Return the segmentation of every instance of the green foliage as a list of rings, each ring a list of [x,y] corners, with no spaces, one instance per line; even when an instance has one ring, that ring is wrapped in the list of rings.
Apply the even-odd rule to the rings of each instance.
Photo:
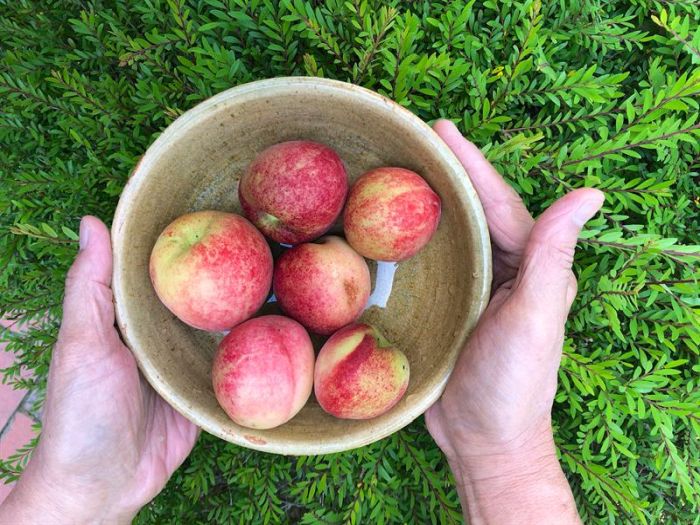
[[[282,75],[316,75],[356,82],[389,96],[424,119],[451,118],[478,144],[537,213],[570,188],[591,185],[606,191],[606,206],[582,236],[576,260],[580,291],[568,327],[554,416],[561,459],[585,523],[700,523],[700,363],[699,270],[700,197],[698,193],[700,65],[700,9],[694,0],[564,1],[546,0],[381,2],[373,0],[224,0],[58,1],[0,0],[0,174],[0,291],[0,315],[46,321],[23,334],[2,333],[20,361],[4,372],[4,379],[19,386],[43,386],[59,320],[63,278],[75,253],[78,219],[89,212],[110,221],[119,193],[136,161],[158,134],[182,112],[223,89],[256,79]],[[442,456],[419,421],[391,437],[357,451],[329,456],[289,458],[251,452],[205,435],[163,493],[140,513],[138,523],[449,523],[462,521],[454,483]],[[0,478],[13,480],[25,462],[28,450],[0,464]],[[31,369],[34,379],[19,376]]]

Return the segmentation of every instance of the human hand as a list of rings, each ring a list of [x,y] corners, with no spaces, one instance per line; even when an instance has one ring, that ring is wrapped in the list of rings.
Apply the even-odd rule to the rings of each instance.
[[[39,443],[25,471],[0,511],[0,523],[129,523],[140,508],[155,496],[190,452],[198,435],[198,429],[159,397],[139,374],[134,357],[122,342],[116,329],[111,288],[112,257],[109,233],[104,224],[94,217],[84,217],[80,229],[80,251],[68,274],[64,302],[64,316],[50,366],[42,431]]]
[[[564,338],[564,325],[576,292],[576,281],[571,269],[576,243],[581,228],[601,207],[604,195],[595,189],[578,189],[561,198],[534,221],[516,192],[507,184],[473,144],[465,140],[451,122],[442,120],[434,125],[435,130],[453,151],[464,166],[482,202],[489,227],[493,251],[493,277],[492,298],[459,358],[442,398],[425,414],[428,429],[446,456],[462,490],[460,494],[472,517],[472,522],[487,521],[492,512],[482,507],[489,498],[503,512],[508,505],[492,497],[549,475],[557,488],[566,483],[556,458],[551,425],[551,414]],[[493,522],[504,523],[508,520],[502,514]],[[519,523],[528,523],[522,508]],[[567,498],[571,500],[569,487],[565,485]],[[577,515],[571,514],[571,521],[578,521]],[[537,521],[547,522],[541,515]]]

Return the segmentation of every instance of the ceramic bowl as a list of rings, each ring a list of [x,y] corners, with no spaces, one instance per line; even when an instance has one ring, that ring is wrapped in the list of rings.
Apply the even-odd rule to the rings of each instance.
[[[337,452],[365,445],[399,430],[423,413],[441,395],[458,355],[488,300],[491,276],[489,236],[483,210],[461,164],[431,128],[412,113],[383,96],[357,86],[327,79],[295,77],[258,81],[224,91],[189,110],[169,126],[143,155],[122,193],[113,222],[114,275],[113,284],[118,325],[145,378],[167,402],[202,429],[232,443],[267,452],[298,455]],[[254,430],[235,425],[218,405],[212,388],[210,367],[221,334],[196,330],[179,321],[159,301],[149,280],[148,261],[155,240],[167,224],[182,214],[197,210],[213,209],[241,213],[236,190],[241,176],[255,155],[273,143],[302,138],[324,143],[334,148],[345,162],[351,182],[367,170],[382,166],[402,166],[420,173],[442,198],[442,218],[435,236],[421,252],[406,262],[372,264],[373,296],[361,319],[374,324],[407,354],[410,364],[410,383],[406,394],[397,405],[381,417],[359,421],[336,419],[323,411],[313,397],[291,421],[272,430]],[[267,304],[263,311],[274,311],[274,304]]]

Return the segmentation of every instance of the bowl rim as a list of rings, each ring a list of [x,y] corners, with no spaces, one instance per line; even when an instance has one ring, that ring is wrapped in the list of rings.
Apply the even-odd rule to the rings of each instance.
[[[168,126],[146,150],[132,171],[121,193],[114,215],[111,231],[113,251],[113,268],[112,285],[117,325],[123,339],[135,358],[143,376],[159,395],[178,412],[202,429],[226,441],[256,450],[287,455],[312,455],[342,452],[363,446],[388,436],[414,421],[439,399],[453,370],[460,351],[450,353],[450,361],[444,374],[422,397],[388,420],[381,427],[365,429],[360,432],[316,443],[312,446],[306,443],[270,439],[260,440],[221,431],[218,424],[191,407],[185,396],[180,395],[170,388],[146,353],[140,351],[126,328],[129,315],[125,302],[121,300],[123,286],[120,260],[116,254],[126,246],[127,240],[122,231],[129,214],[129,204],[142,185],[151,167],[172,141],[187,131],[192,124],[205,119],[213,112],[218,112],[221,104],[234,103],[242,96],[264,92],[266,97],[273,93],[288,93],[297,89],[311,87],[345,96],[351,96],[382,111],[393,112],[408,125],[412,126],[431,146],[449,167],[452,185],[460,186],[467,199],[466,205],[473,211],[475,239],[480,246],[475,272],[480,278],[475,284],[477,301],[474,306],[476,314],[467,316],[455,334],[455,345],[462,347],[489,302],[492,276],[490,240],[488,226],[481,202],[464,168],[455,155],[427,123],[407,109],[387,97],[363,87],[337,80],[313,77],[276,77],[246,83],[223,91],[201,102],[181,115]]]

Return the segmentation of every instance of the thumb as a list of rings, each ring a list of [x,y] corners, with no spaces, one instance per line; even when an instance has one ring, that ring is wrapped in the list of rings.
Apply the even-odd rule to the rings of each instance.
[[[582,227],[602,206],[605,197],[601,191],[590,188],[582,188],[571,192],[558,200],[537,219],[528,240],[515,285],[515,293],[528,307],[530,311],[538,311],[546,318],[555,318],[563,324],[576,293],[576,281],[571,269],[577,240]]]
[[[80,223],[80,250],[67,275],[63,307],[63,318],[59,336],[61,343],[93,343],[111,341],[114,331],[114,311],[110,286],[112,269],[112,255],[109,231],[102,221],[92,216],[85,216]]]

